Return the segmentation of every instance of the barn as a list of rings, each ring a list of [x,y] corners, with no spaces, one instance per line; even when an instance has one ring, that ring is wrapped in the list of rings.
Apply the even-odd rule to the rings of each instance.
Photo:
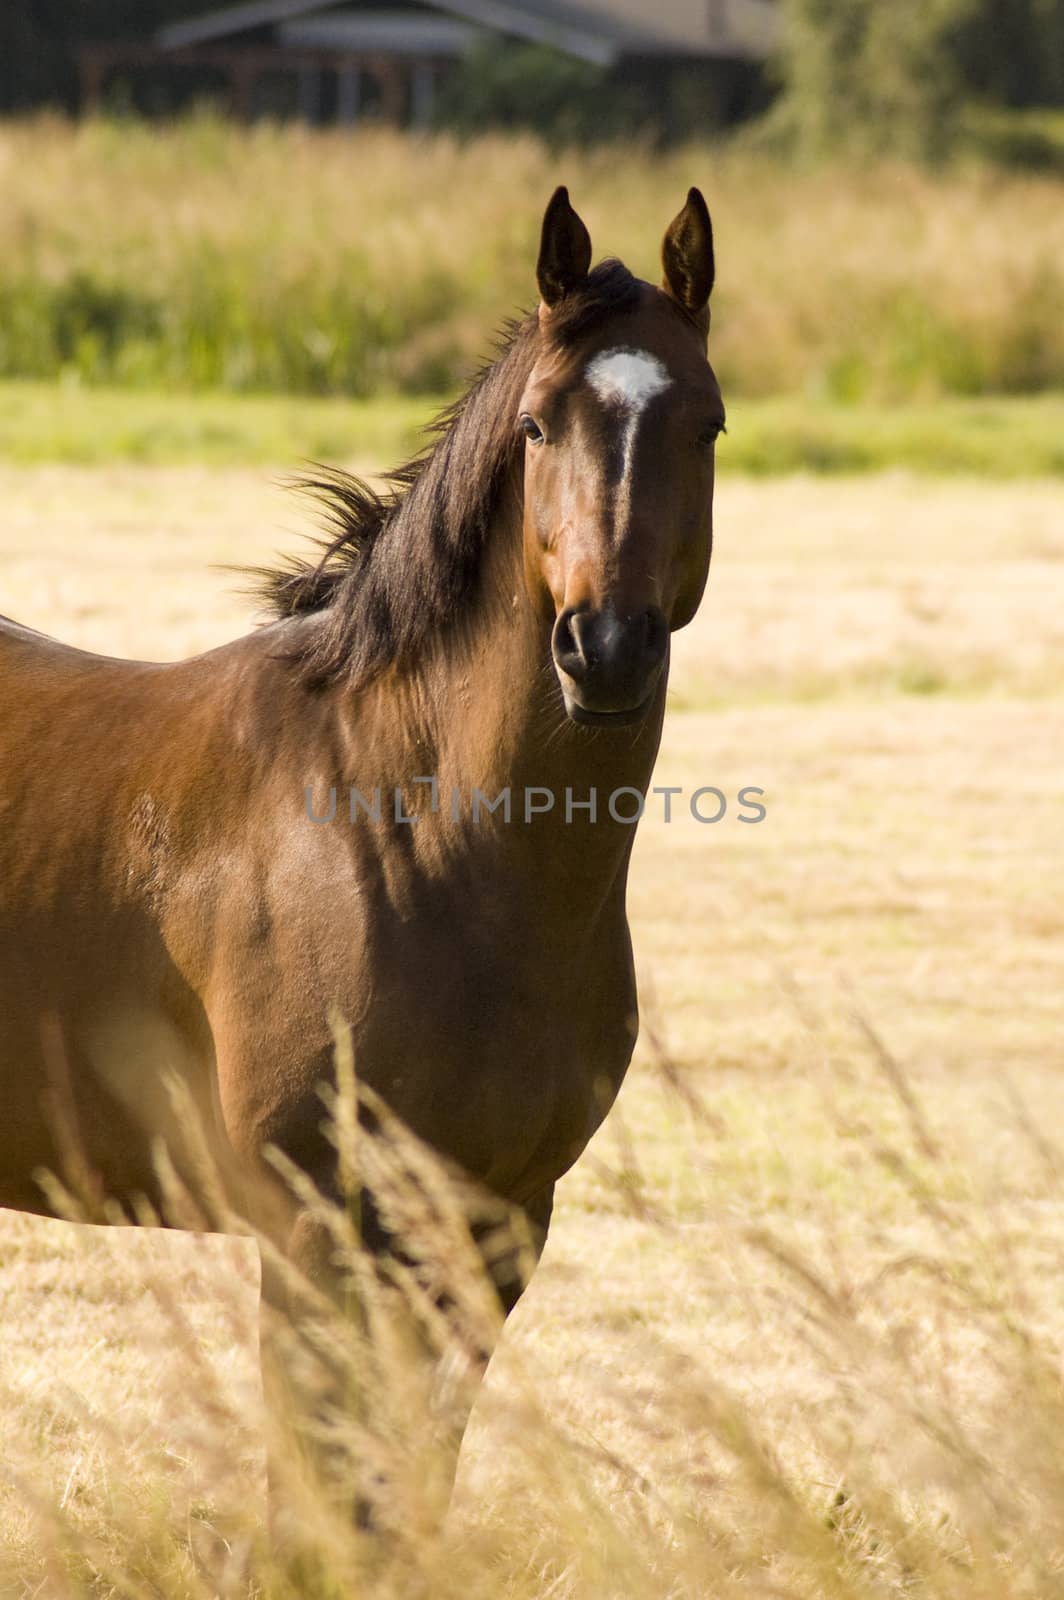
[[[544,46],[625,79],[664,82],[678,66],[701,66],[720,97],[723,120],[729,120],[729,106],[742,100],[776,42],[779,20],[776,0],[660,0],[651,8],[641,0],[435,0],[246,0],[236,4],[203,9],[146,37],[85,46],[80,56],[81,106],[88,113],[109,102],[119,84],[131,99],[157,99],[182,80],[225,102],[236,117],[295,116],[314,124],[352,123],[369,118],[419,128],[431,123],[441,83],[486,43]]]

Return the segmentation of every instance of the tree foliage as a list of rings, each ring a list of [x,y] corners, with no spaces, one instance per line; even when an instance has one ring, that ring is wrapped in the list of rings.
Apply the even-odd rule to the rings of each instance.
[[[1064,104],[1064,0],[889,0],[784,0],[784,42],[779,63],[783,89],[775,121],[804,153],[817,155],[845,148],[927,158],[947,154],[972,99],[1013,107]]]
[[[939,154],[948,143],[962,90],[959,68],[951,48],[951,35],[973,0],[867,0],[785,0],[785,28],[781,65],[784,87],[779,116],[799,147],[807,154],[820,155],[844,147],[921,156]]]
[[[577,60],[553,48],[489,36],[469,54],[446,81],[437,106],[437,125],[467,135],[493,128],[533,130],[554,144],[589,143],[635,137],[642,142],[659,143],[716,131],[760,110],[764,99],[756,70],[749,63],[681,60],[641,64],[634,72],[623,62],[611,69]]]
[[[1064,106],[1064,0],[982,0],[970,8],[956,34],[957,59],[969,89],[995,104],[1019,107],[1038,106]]]
[[[0,111],[27,109],[46,104],[75,109],[77,102],[77,51],[81,45],[93,42],[144,38],[164,23],[208,7],[193,0],[0,0]]]

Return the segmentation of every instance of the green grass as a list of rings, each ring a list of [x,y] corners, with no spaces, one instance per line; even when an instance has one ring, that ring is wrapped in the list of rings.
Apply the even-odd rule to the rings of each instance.
[[[961,134],[970,151],[1001,164],[1064,173],[1064,109],[1042,107],[1021,109],[973,105],[964,115]]]
[[[308,460],[355,462],[363,469],[383,470],[409,455],[419,444],[419,431],[445,400],[394,396],[371,400],[146,392],[27,381],[0,382],[0,459],[17,464],[56,462],[92,465],[112,463],[297,466]],[[1036,397],[928,402],[897,407],[845,406],[825,401],[743,399],[730,403],[728,433],[718,447],[719,470],[769,476],[798,472],[850,474],[892,469],[1001,478],[1064,475],[1064,393]]]
[[[1064,393],[1026,398],[952,399],[892,406],[848,406],[790,398],[763,402],[740,400],[729,406],[729,434],[717,449],[720,467],[764,476],[801,471],[829,474],[848,474],[897,468],[932,474],[1011,478],[1064,475]]]
[[[152,465],[297,465],[306,461],[358,461],[361,466],[385,469],[417,449],[420,428],[444,402],[397,396],[369,401],[305,397],[145,392],[62,383],[0,381],[0,459],[19,464],[54,462],[89,465],[130,462]]]

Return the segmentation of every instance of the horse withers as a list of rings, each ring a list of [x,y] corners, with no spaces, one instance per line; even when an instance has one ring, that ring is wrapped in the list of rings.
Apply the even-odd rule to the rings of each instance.
[[[41,1172],[57,1171],[81,1193],[132,1206],[143,1195],[160,1207],[158,1142],[166,1141],[180,1167],[184,1116],[195,1115],[222,1169],[279,1250],[328,1277],[328,1252],[264,1154],[275,1146],[327,1196],[338,1193],[337,1148],[323,1128],[322,1086],[335,1080],[335,1018],[342,1017],[358,1080],[396,1120],[480,1188],[526,1216],[538,1250],[546,1237],[555,1182],[579,1156],[623,1080],[636,1037],[636,994],[624,892],[635,828],[606,797],[648,788],[664,716],[670,635],[696,614],[711,559],[714,446],[725,416],[706,350],[714,266],[709,212],[696,189],[664,235],[662,287],[638,280],[617,260],[591,267],[590,235],[560,188],[546,210],[538,265],[539,311],[510,326],[497,358],[436,425],[433,441],[379,493],[339,472],[319,475],[332,533],[313,556],[259,576],[273,617],[250,635],[189,661],[162,665],[92,656],[11,622],[0,622],[0,1206],[47,1212]],[[366,1236],[384,1257],[394,1241],[365,1193]],[[496,1266],[499,1294],[509,1310],[523,1281]],[[197,1163],[186,1162],[181,1181],[195,1188]]]

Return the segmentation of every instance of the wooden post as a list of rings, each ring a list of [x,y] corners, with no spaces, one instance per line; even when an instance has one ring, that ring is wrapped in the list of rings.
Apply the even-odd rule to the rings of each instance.
[[[300,118],[307,123],[313,125],[320,121],[321,96],[321,70],[316,62],[306,61],[300,64],[298,75]]]
[[[382,120],[398,127],[402,123],[403,107],[403,86],[401,72],[397,62],[392,58],[380,57],[375,64],[380,87]]]
[[[435,101],[435,71],[433,61],[429,58],[419,57],[414,62],[412,68],[411,107],[411,123],[414,128],[425,129],[431,125]]]
[[[83,117],[95,116],[100,112],[106,68],[106,60],[104,52],[85,45],[79,53],[79,73],[80,87],[79,100],[80,112]]]
[[[361,72],[357,61],[353,59],[344,59],[340,64],[338,72],[337,101],[337,122],[348,125],[357,122],[361,95]]]
[[[254,61],[246,57],[239,51],[233,51],[228,64],[231,87],[231,99],[234,116],[243,121],[250,122],[254,114],[255,94],[258,72]]]

